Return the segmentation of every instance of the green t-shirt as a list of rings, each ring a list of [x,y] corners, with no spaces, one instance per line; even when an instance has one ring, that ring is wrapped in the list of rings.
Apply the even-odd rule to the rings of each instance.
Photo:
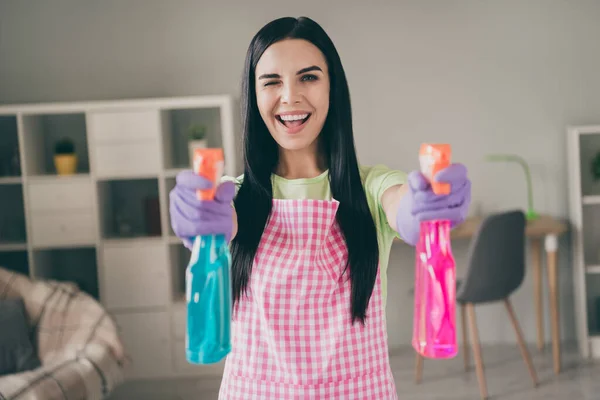
[[[403,172],[390,169],[383,165],[377,165],[372,167],[360,166],[360,173],[370,210],[376,225],[379,249],[380,269],[383,303],[385,307],[387,296],[387,270],[392,243],[397,234],[389,225],[381,202],[382,194],[391,186],[406,183],[407,175]],[[273,197],[277,199],[301,199],[332,200],[327,171],[316,177],[300,179],[286,179],[274,174],[272,176]],[[244,175],[235,178],[225,176],[222,180],[229,180],[234,182],[240,187]]]

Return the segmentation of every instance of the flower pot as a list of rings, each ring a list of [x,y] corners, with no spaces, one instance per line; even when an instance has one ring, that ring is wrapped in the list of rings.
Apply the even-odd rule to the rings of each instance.
[[[202,139],[198,140],[192,140],[188,141],[189,157],[189,162],[191,166],[193,163],[194,154],[194,150],[198,148],[206,148],[207,146],[207,139]]]
[[[77,169],[77,154],[56,154],[54,157],[54,164],[58,175],[71,175],[75,173]]]

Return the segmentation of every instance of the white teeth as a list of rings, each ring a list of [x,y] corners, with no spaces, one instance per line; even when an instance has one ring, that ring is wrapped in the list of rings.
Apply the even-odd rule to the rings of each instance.
[[[304,114],[300,115],[280,115],[280,118],[285,121],[289,121],[302,120],[309,116],[307,115],[309,114]]]

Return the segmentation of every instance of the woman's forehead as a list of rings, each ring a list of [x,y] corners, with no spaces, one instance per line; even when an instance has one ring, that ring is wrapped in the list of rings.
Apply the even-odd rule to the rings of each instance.
[[[273,73],[280,74],[296,73],[300,70],[307,67],[315,65],[320,67],[325,73],[326,62],[322,52],[314,45],[306,40],[296,39],[287,39],[273,44],[266,49],[257,64],[256,71],[256,75]]]

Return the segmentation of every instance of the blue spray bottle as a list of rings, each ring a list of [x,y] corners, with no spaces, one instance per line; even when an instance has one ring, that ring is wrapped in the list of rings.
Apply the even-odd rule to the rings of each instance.
[[[231,296],[230,275],[231,257],[227,241],[224,235],[207,235],[195,237],[191,257],[186,272],[187,331],[186,336],[186,357],[189,362],[195,364],[209,364],[221,361],[231,350],[230,332],[231,312]],[[198,198],[202,200],[212,200],[223,172],[224,160],[222,149],[214,148],[195,149],[193,164],[194,172],[214,182],[213,189],[198,191]]]

